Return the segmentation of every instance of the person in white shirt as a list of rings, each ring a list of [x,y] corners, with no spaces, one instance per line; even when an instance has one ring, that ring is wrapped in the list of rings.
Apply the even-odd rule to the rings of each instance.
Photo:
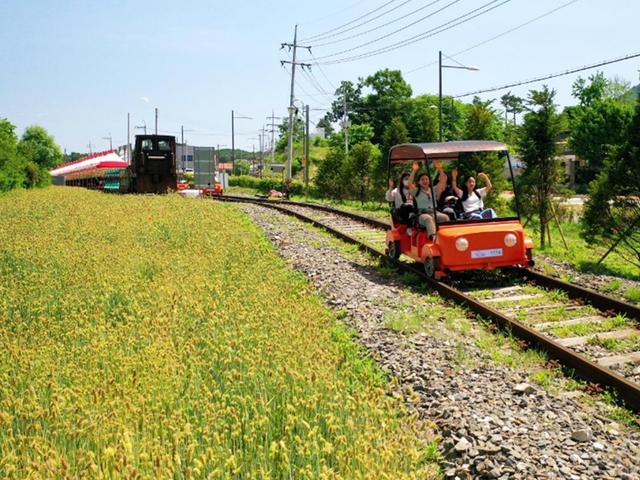
[[[464,211],[465,218],[472,219],[487,219],[498,218],[495,212],[491,207],[485,210],[483,200],[492,188],[491,182],[488,176],[484,173],[479,173],[478,178],[484,182],[485,186],[481,188],[476,188],[476,181],[473,176],[469,176],[465,181],[462,190],[457,185],[457,168],[451,172],[452,182],[452,186],[456,194],[461,200]]]
[[[407,173],[403,173],[400,177],[398,187],[394,188],[394,183],[392,179],[389,179],[389,188],[385,194],[385,198],[388,202],[393,203],[396,216],[401,223],[408,223],[409,214],[414,211],[414,205],[413,196],[411,192],[409,177],[411,176]]]

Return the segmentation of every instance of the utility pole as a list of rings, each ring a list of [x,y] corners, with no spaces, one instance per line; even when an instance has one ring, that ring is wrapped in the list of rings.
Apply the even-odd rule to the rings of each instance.
[[[265,117],[269,120],[272,122],[266,125],[270,127],[270,130],[267,131],[272,134],[271,135],[271,142],[270,146],[271,150],[271,158],[272,164],[275,163],[275,129],[276,125],[275,122],[275,118],[280,119],[283,117],[275,117],[273,109],[272,111],[272,115],[269,117]]]
[[[182,173],[183,171],[183,174],[187,167],[187,146],[184,142],[184,132],[195,132],[195,130],[186,130],[184,129],[184,125],[180,125],[180,131],[182,147]]]
[[[343,127],[345,134],[345,154],[348,155],[349,151],[349,147],[348,130],[350,125],[348,117],[347,91],[345,87],[343,94],[343,104],[344,108],[343,123]]]
[[[110,132],[108,137],[102,137],[102,139],[109,140],[109,146],[110,144],[109,150],[113,150],[112,141],[112,136]]]
[[[130,165],[131,163],[131,154],[130,133],[130,113],[127,113],[127,145],[126,149],[127,153],[127,160]]]
[[[231,121],[232,119],[231,126],[232,132],[231,157],[231,161],[232,165],[231,174],[232,176],[234,174],[235,166],[235,153],[234,124],[234,110],[232,110],[231,113]]]
[[[88,145],[87,145],[89,149],[89,153],[91,156],[93,152],[92,151],[92,144],[90,140]]]
[[[306,136],[305,134],[304,168],[305,196],[308,196],[309,172],[310,164],[309,154],[310,144],[309,117],[309,105],[305,105],[305,128]]]
[[[158,135],[158,109],[156,106],[155,111],[155,135]]]
[[[281,44],[281,48],[287,46],[289,50],[293,49],[292,61],[281,61],[281,65],[287,63],[291,64],[290,102],[288,109],[289,116],[288,141],[287,170],[286,180],[290,180],[292,176],[293,142],[293,117],[296,109],[294,105],[294,93],[295,71],[296,66],[299,65],[303,68],[312,66],[310,64],[300,63],[296,62],[298,47],[305,48],[311,51],[311,46],[302,46],[297,44],[297,26],[295,24],[293,44],[285,43]]]

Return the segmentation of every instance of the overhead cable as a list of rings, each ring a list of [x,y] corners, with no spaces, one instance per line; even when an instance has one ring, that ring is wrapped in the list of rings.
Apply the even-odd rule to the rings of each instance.
[[[466,93],[459,95],[455,95],[454,98],[461,98],[473,95],[477,95],[483,93],[491,92],[542,81],[588,70],[602,66],[627,60],[638,57],[640,57],[640,52],[639,52],[608,60],[604,60],[593,64],[575,68],[564,71],[530,79],[516,82],[496,87],[489,88]]]
[[[580,0],[572,0],[560,6],[546,12],[521,24],[514,27],[503,32],[464,49],[454,53],[452,56],[455,57],[479,47],[499,38],[531,24],[564,8]],[[435,61],[415,68],[403,73],[409,74],[431,66],[437,65],[439,61]]]
[[[366,13],[366,14],[362,15],[351,21],[339,26],[319,34],[314,35],[300,40],[300,41],[305,42],[310,40],[317,39],[323,37],[328,34],[345,27],[351,25],[356,22],[384,8],[388,5],[396,1],[397,0],[389,0],[379,7]]]
[[[453,1],[429,14],[422,17],[415,21],[401,27],[389,33],[382,36],[350,48],[318,57],[318,60],[321,60],[341,55],[367,46],[380,41],[405,30],[410,27],[429,18],[461,1],[462,0],[453,0]],[[491,0],[488,4],[497,2],[499,0]]]

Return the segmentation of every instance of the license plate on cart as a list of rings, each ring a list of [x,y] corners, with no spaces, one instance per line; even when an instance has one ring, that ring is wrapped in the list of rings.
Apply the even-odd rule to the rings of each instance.
[[[474,250],[471,251],[471,258],[474,259],[487,258],[494,257],[498,257],[503,255],[503,248],[495,248],[497,249]]]

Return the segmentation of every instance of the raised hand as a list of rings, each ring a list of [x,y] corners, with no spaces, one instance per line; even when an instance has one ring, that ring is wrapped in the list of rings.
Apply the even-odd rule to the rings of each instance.
[[[388,181],[388,183],[389,189],[393,189],[394,187],[394,183],[393,179],[390,178]]]
[[[420,169],[420,163],[418,161],[414,161],[412,165],[412,169],[415,173],[416,172]]]

